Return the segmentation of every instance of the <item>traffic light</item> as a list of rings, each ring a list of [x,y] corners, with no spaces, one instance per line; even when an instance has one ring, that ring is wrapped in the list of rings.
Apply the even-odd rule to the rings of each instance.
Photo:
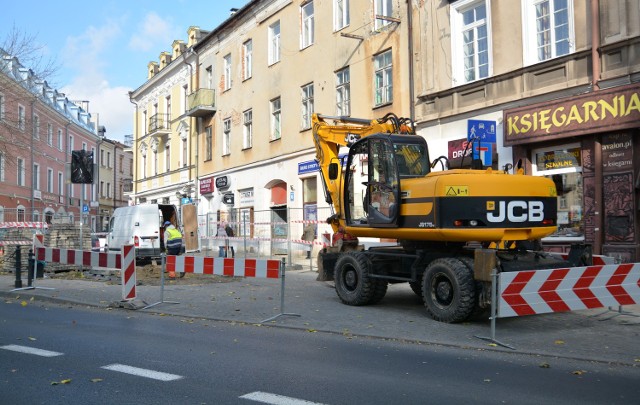
[[[77,150],[72,152],[71,161],[71,182],[78,184],[93,184],[93,152],[82,150]]]

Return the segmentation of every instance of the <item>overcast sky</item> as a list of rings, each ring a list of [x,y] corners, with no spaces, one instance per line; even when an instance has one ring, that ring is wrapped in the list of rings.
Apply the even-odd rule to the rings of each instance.
[[[133,105],[129,101],[128,92],[137,88],[147,80],[147,62],[159,60],[159,54],[163,51],[171,51],[171,43],[177,39],[187,41],[187,29],[191,26],[197,26],[204,30],[211,30],[229,17],[231,8],[242,8],[249,0],[114,0],[80,2],[70,1],[32,0],[27,2],[19,1],[5,1],[0,8],[0,45],[4,41],[13,26],[21,32],[33,35],[44,49],[46,59],[54,59],[61,68],[50,81],[71,100],[89,100],[92,117],[106,127],[108,139],[124,140],[124,135],[133,133]]]

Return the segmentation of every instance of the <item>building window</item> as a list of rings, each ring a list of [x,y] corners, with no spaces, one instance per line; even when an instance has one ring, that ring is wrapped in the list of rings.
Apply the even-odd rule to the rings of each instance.
[[[107,155],[107,161],[106,165],[109,169],[110,168],[112,167],[111,162],[111,154],[108,150]]]
[[[557,231],[542,241],[556,241],[577,242],[584,241],[583,198],[583,184],[581,160],[581,147],[578,143],[547,148],[532,150],[532,175],[537,176],[544,176],[551,179],[555,183],[558,201],[557,220]]]
[[[69,136],[68,145],[68,152],[70,155],[73,150],[74,146],[74,141],[73,136]]]
[[[338,116],[350,116],[350,72],[348,67],[336,72],[336,112]]]
[[[278,21],[269,26],[268,34],[269,33],[268,43],[269,45],[268,54],[268,61],[269,65],[276,63],[280,61],[280,21]]]
[[[213,75],[212,66],[210,66],[206,68],[206,88],[209,89],[213,89]]]
[[[392,102],[393,100],[392,93],[393,95],[392,64],[392,54],[391,49],[387,51],[379,54],[374,57],[375,81],[375,105],[378,106]]]
[[[277,98],[270,101],[271,125],[271,129],[270,140],[277,140],[281,138],[281,101],[280,97]]]
[[[574,49],[573,0],[523,0],[524,19],[523,24],[524,31],[523,36],[525,41],[524,49],[525,64],[529,65],[571,53]]]
[[[25,186],[25,178],[26,174],[25,161],[23,158],[17,158],[17,185],[21,186]]]
[[[244,124],[243,133],[243,149],[247,149],[252,147],[252,110],[250,109],[243,113],[243,126]]]
[[[188,110],[188,85],[185,84],[183,87],[182,96],[182,102],[183,106],[182,111],[183,114],[187,112]]]
[[[187,167],[188,163],[188,150],[187,139],[186,137],[182,139],[182,159],[183,167]]]
[[[101,149],[100,152],[100,164],[103,168],[105,165],[105,163],[104,150]]]
[[[100,198],[104,198],[105,194],[104,193],[104,181],[101,181],[100,184]]]
[[[243,45],[243,79],[246,80],[252,77],[252,40],[247,40]]]
[[[154,176],[157,176],[158,174],[158,169],[159,163],[157,150],[154,150],[153,153],[153,170]]]
[[[230,142],[231,124],[231,120],[230,118],[223,120],[223,126],[222,149],[222,155],[225,156],[230,154]]]
[[[311,116],[313,112],[314,108],[314,92],[313,83],[301,87],[302,104],[301,125],[301,129],[307,129],[311,128]]]
[[[64,179],[63,174],[62,172],[58,172],[58,194],[61,196],[65,195],[64,194]]]
[[[50,123],[48,123],[47,126],[47,144],[50,146],[54,145],[53,144],[53,125]]]
[[[17,221],[22,222],[26,221],[25,220],[25,210],[24,206],[19,206],[17,209]]]
[[[377,16],[391,17],[393,10],[392,0],[375,0],[375,7],[374,11],[375,17],[375,22],[374,27],[376,31],[389,24],[391,21],[385,19],[377,18]]]
[[[111,183],[108,182],[107,185],[106,189],[107,197],[108,198],[112,197],[111,196]]]
[[[490,41],[488,25],[489,19],[485,0],[462,4],[457,7],[453,3],[451,15],[453,56],[454,75],[453,76],[454,84],[462,84],[488,77],[490,70]]]
[[[167,96],[166,99],[166,110],[168,123],[167,121],[165,128],[169,128],[170,123],[172,119],[172,113],[171,96]]]
[[[213,146],[212,133],[212,127],[208,125],[205,129],[205,161],[206,159],[208,161],[212,159]]]
[[[143,156],[142,154],[142,159],[140,162],[141,166],[141,170],[142,178],[146,178],[146,154],[144,154]]]
[[[349,25],[350,21],[349,6],[349,0],[334,0],[333,8],[334,16],[334,30],[337,31]]]
[[[61,129],[58,129],[58,136],[57,143],[57,147],[61,152],[63,149],[63,134]]]
[[[34,115],[33,128],[33,135],[34,139],[39,140],[40,138],[40,120],[38,115]]]
[[[231,55],[229,54],[223,58],[224,68],[224,90],[229,90],[231,87],[232,82],[231,81]]]
[[[4,152],[0,152],[0,181],[3,182],[5,181],[5,156]]]
[[[47,171],[47,192],[49,193],[53,193],[53,190],[54,186],[53,184],[54,180],[54,175],[53,169],[48,168]]]
[[[313,1],[309,1],[300,7],[301,19],[301,35],[300,42],[301,50],[313,44],[314,42],[314,8]]]
[[[39,164],[35,163],[33,165],[33,172],[32,187],[36,190],[40,190],[40,181],[39,168],[40,168]]]
[[[18,128],[23,131],[25,130],[26,122],[26,114],[24,106],[20,105],[18,107]]]
[[[83,151],[87,150],[87,144],[84,142],[82,142],[82,149]]]
[[[0,93],[0,121],[3,121],[5,118],[5,98],[4,94]]]
[[[171,169],[170,147],[170,144],[167,140],[167,142],[165,145],[165,169],[166,173],[169,173]],[[124,171],[122,167],[123,162],[122,155],[121,158],[121,173],[125,172]]]

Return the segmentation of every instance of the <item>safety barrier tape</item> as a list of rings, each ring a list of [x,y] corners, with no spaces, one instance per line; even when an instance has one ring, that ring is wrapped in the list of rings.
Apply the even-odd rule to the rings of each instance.
[[[220,258],[197,256],[182,256],[166,255],[166,268],[169,272],[174,271],[180,273],[184,273],[205,274],[238,277],[271,278],[280,278],[280,261],[271,259],[252,259],[230,258]]]
[[[48,224],[45,222],[0,222],[0,229],[17,228],[48,228]]]
[[[521,316],[554,312],[559,312],[616,306],[640,304],[640,262],[614,265],[602,265],[556,269],[510,272],[500,273],[499,278],[497,317]]]
[[[7,246],[26,245],[32,245],[32,242],[27,240],[23,240],[19,241],[0,241],[0,246]]]
[[[250,238],[237,237],[221,236],[210,236],[208,237],[203,237],[200,239],[209,240],[231,240],[242,241],[246,239],[248,242],[255,241],[269,241],[281,243],[285,243],[290,241],[294,243],[300,244],[311,245],[317,245],[325,247],[329,245],[324,242],[317,241],[295,240],[284,239],[272,238],[260,238],[256,237]]]
[[[250,222],[246,223],[234,221],[225,221],[209,222],[210,224],[214,224],[218,225],[222,224],[237,225],[241,225],[245,224],[246,226],[263,225],[285,225],[291,223],[315,224],[327,224],[326,221],[312,220],[292,220],[288,222]]]

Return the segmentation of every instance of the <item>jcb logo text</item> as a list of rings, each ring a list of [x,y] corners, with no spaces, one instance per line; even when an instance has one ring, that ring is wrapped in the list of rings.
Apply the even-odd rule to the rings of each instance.
[[[516,200],[507,202],[505,201],[492,202],[494,201],[487,202],[487,220],[493,223],[504,222],[506,218],[509,222],[519,223],[528,221],[533,222],[542,222],[544,218],[544,204],[540,201],[521,201]]]

